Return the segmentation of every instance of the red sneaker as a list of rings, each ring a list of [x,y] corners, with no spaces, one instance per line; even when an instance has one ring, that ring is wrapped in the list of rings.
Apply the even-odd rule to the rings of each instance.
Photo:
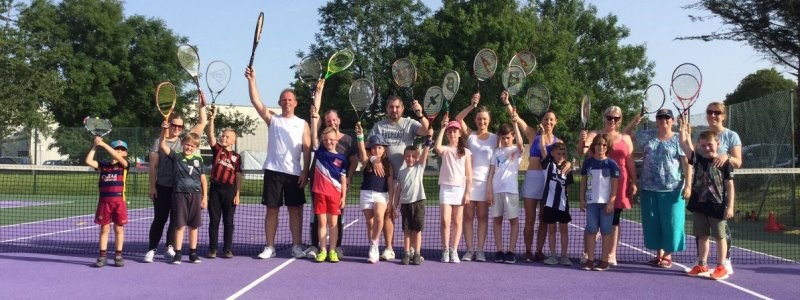
[[[728,278],[729,276],[728,272],[723,265],[717,265],[712,274],[711,273],[711,278],[715,280],[723,280]]]
[[[702,266],[698,264],[694,266],[691,270],[687,272],[687,275],[692,276],[708,276],[709,274],[709,270],[708,266]]]

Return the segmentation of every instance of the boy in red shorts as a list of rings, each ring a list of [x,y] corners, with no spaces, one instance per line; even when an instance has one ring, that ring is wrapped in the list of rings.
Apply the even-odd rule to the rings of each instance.
[[[129,163],[124,159],[128,155],[126,142],[117,140],[108,145],[103,141],[102,137],[96,136],[92,147],[87,155],[85,163],[100,172],[99,181],[99,199],[94,222],[100,226],[99,251],[100,252],[94,267],[104,267],[107,262],[107,248],[110,224],[113,220],[115,235],[115,256],[114,260],[115,266],[120,267],[124,266],[124,261],[122,257],[122,251],[124,239],[123,225],[127,223],[128,219],[125,196],[126,179]],[[95,160],[95,154],[98,146],[104,148],[112,158],[111,162],[105,161],[99,162]]]
[[[311,130],[312,149],[315,149],[314,156],[314,172],[311,176],[314,212],[318,221],[318,233],[320,250],[316,257],[317,262],[329,261],[336,264],[339,260],[338,254],[335,250],[338,238],[338,218],[345,204],[346,188],[346,171],[349,165],[348,159],[344,154],[335,152],[338,141],[338,131],[332,127],[327,127],[322,132],[319,139],[315,130]],[[319,114],[313,106],[311,111],[312,123],[312,128],[317,128],[316,125],[319,120]],[[329,231],[331,250],[327,251],[327,242],[325,238]]]

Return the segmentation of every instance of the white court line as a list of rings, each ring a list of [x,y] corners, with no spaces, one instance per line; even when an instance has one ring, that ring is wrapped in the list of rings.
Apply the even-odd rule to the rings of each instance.
[[[751,295],[760,299],[773,299],[769,297],[756,292],[741,286],[722,280],[715,280],[715,281],[729,286],[730,287],[734,288]],[[622,242],[619,242],[619,244],[645,254],[655,257],[655,255],[649,252]],[[691,269],[688,266],[678,263],[674,262],[672,263],[684,269],[686,271]],[[568,225],[584,230],[584,228],[571,223]]]
[[[236,299],[256,286],[273,275],[287,266],[297,259],[293,257],[288,260],[249,284],[232,295],[225,299],[228,300],[232,300]],[[343,231],[358,221],[358,218],[343,227]]]
[[[0,241],[0,243],[14,242],[22,240],[32,239],[34,238],[53,235],[70,232],[83,230],[86,229],[97,228],[97,225],[90,225],[92,226],[87,226],[74,229],[65,230],[35,235],[31,236],[23,237]],[[141,218],[129,220],[129,223],[146,219],[149,219],[153,217],[145,217]]]
[[[0,226],[0,228],[8,228],[17,226],[30,225],[48,222],[52,222],[65,220],[79,218],[88,217],[92,217],[92,218],[96,215],[94,213],[90,214],[89,214],[67,217],[54,219],[50,219],[30,222],[14,224],[8,225]],[[138,209],[128,210],[130,216],[130,212],[135,211],[147,209],[152,209],[152,207],[147,207],[149,208],[142,208]]]

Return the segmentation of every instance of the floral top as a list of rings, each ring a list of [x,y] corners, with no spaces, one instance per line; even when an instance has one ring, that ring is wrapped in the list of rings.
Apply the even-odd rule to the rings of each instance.
[[[681,157],[685,156],[679,144],[678,134],[674,134],[670,139],[663,141],[655,137],[643,144],[643,167],[641,176],[639,180],[640,189],[648,191],[659,192],[670,192],[683,186],[683,176],[681,166]]]

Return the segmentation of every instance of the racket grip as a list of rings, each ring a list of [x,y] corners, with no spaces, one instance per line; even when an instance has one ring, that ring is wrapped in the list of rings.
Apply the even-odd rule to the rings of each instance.
[[[248,66],[248,68],[252,68],[254,60],[254,53],[255,55],[254,51],[251,55]]]

